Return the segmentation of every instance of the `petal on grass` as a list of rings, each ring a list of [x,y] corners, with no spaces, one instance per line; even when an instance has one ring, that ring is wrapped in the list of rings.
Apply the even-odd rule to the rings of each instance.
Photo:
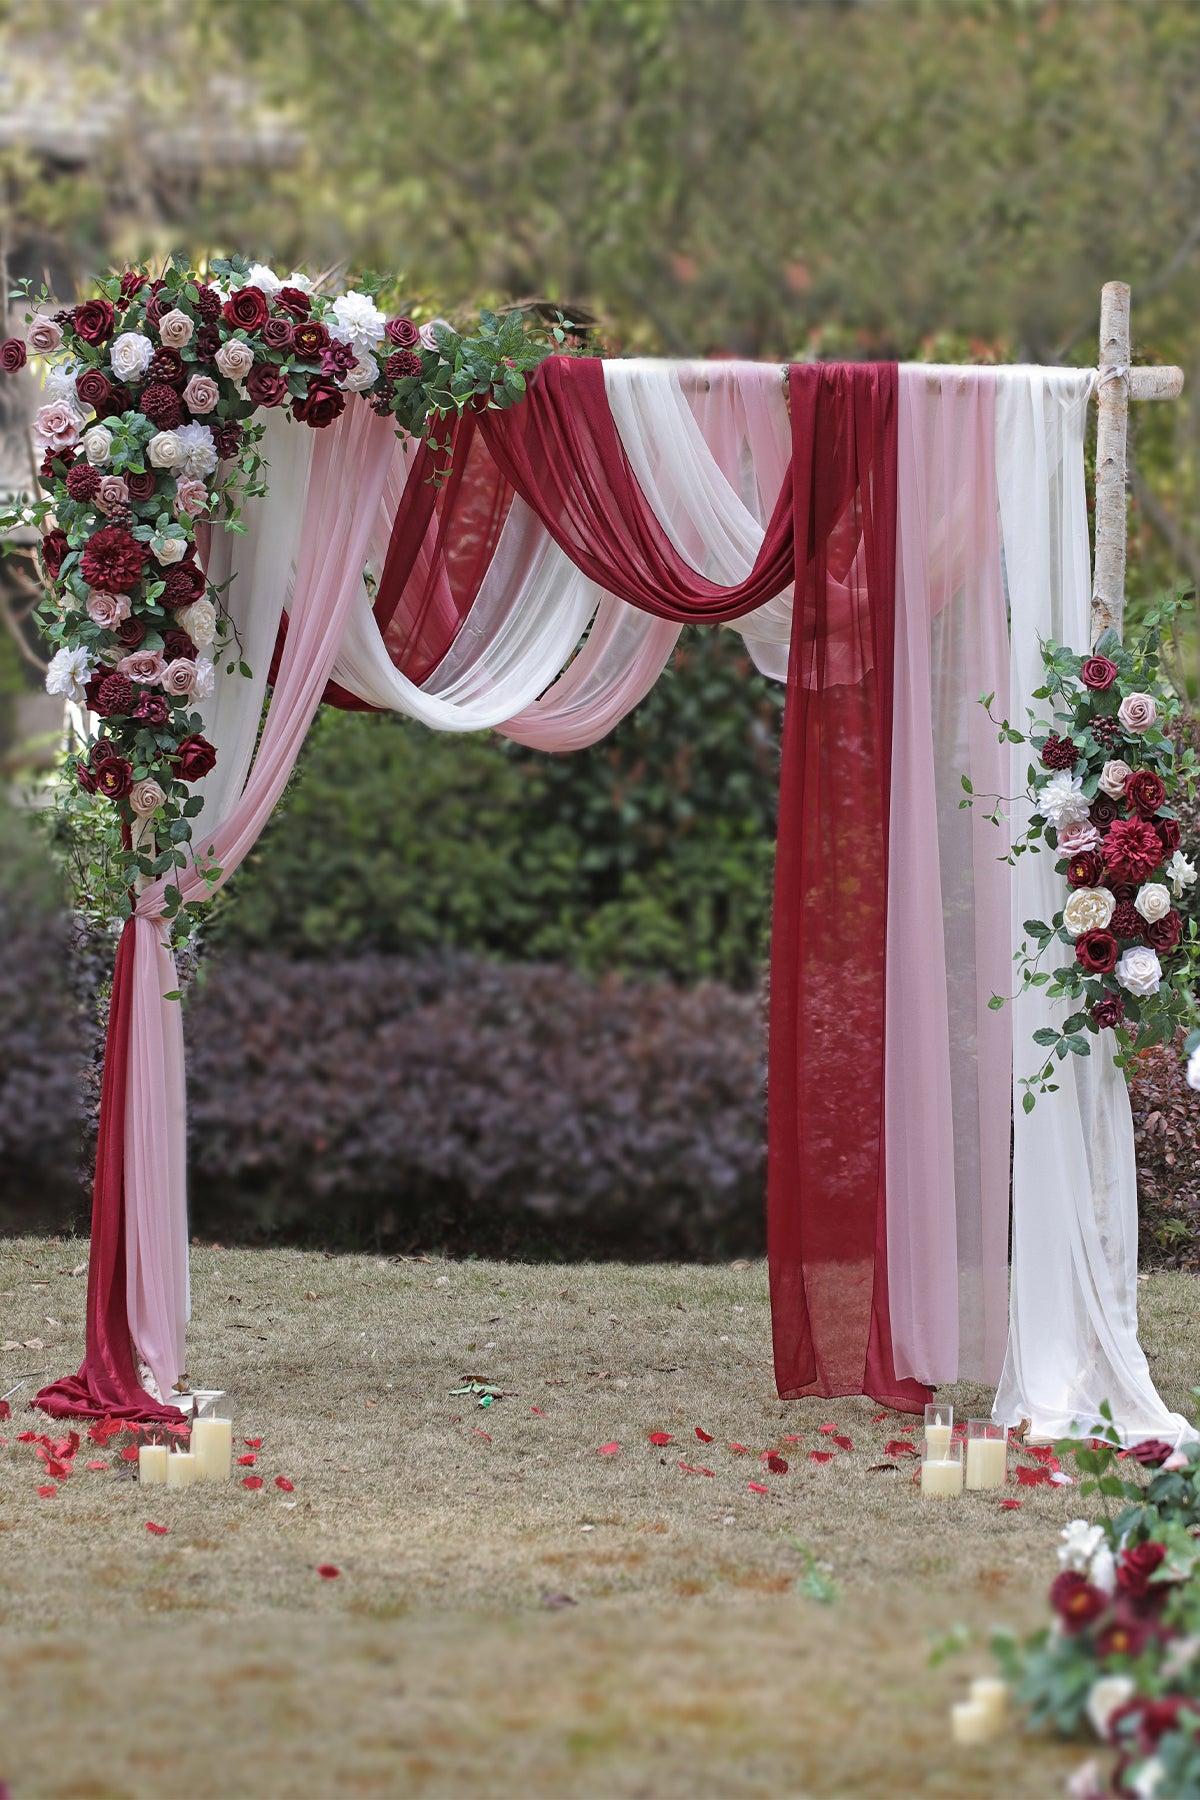
[[[40,1485],[37,1490],[39,1497],[45,1499],[53,1497],[58,1493],[58,1489],[53,1485]]]
[[[256,1453],[248,1453],[239,1456],[236,1460],[239,1466],[252,1466],[256,1464],[257,1458]]]
[[[85,1466],[90,1471],[96,1472],[108,1470],[110,1466],[107,1461],[97,1459],[88,1461]]]
[[[808,1453],[808,1460],[819,1463],[826,1463],[832,1461],[834,1457],[834,1452],[813,1450]]]
[[[759,1495],[764,1495],[769,1493],[769,1487],[765,1484],[751,1480],[747,1484],[748,1490]]]
[[[621,1448],[620,1442],[613,1441],[599,1446],[596,1454],[604,1456],[612,1456],[618,1454]]]
[[[169,1529],[168,1525],[149,1520],[145,1522],[145,1529],[150,1533],[157,1536],[167,1535]]]
[[[1018,1510],[1022,1505],[1021,1500],[1014,1498],[1003,1498],[998,1502],[1000,1510]]]
[[[340,1577],[341,1570],[336,1566],[331,1564],[317,1565],[316,1572],[321,1579],[335,1579]]]
[[[706,1444],[714,1441],[714,1435],[708,1432],[698,1425],[694,1429],[696,1438],[701,1442]]]
[[[648,1440],[650,1444],[656,1447],[661,1447],[669,1445],[673,1442],[673,1437],[671,1433],[660,1431],[656,1431],[648,1434]]]
[[[779,1454],[772,1452],[766,1452],[762,1459],[771,1473],[778,1474],[787,1474],[789,1466],[787,1460]]]
[[[277,1489],[289,1493],[294,1491],[294,1484],[290,1479],[285,1476],[280,1475],[275,1478],[275,1485]]]
[[[246,1490],[257,1491],[263,1487],[263,1478],[260,1476],[249,1476],[242,1479],[242,1485]]]

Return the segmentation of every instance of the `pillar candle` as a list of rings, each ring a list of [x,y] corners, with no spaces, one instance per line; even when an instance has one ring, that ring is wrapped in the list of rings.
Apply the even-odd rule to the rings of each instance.
[[[166,1445],[144,1444],[139,1446],[138,1459],[139,1483],[143,1485],[161,1485],[167,1481],[167,1471],[168,1451]]]
[[[973,1680],[970,1689],[970,1702],[984,1710],[988,1715],[996,1733],[1002,1730],[1007,1719],[1008,1701],[1008,1687],[1005,1681],[997,1677],[981,1677]]]
[[[963,1484],[963,1470],[960,1458],[942,1460],[926,1460],[922,1462],[920,1485],[922,1494],[940,1498],[961,1496]]]
[[[946,1457],[951,1439],[952,1428],[951,1424],[926,1424],[925,1435],[931,1458],[941,1460]]]
[[[194,1422],[191,1433],[191,1448],[196,1460],[196,1478],[201,1481],[224,1481],[230,1478],[232,1467],[232,1422],[229,1418],[203,1417]]]
[[[196,1456],[191,1452],[174,1451],[166,1459],[166,1485],[170,1488],[185,1488],[193,1484],[196,1478]]]
[[[989,1742],[996,1734],[996,1726],[991,1713],[985,1705],[972,1699],[951,1705],[952,1736],[955,1743],[961,1745],[980,1745]]]
[[[1007,1444],[1003,1437],[993,1438],[968,1438],[966,1446],[966,1489],[977,1491],[995,1489],[1004,1485],[1007,1471]]]

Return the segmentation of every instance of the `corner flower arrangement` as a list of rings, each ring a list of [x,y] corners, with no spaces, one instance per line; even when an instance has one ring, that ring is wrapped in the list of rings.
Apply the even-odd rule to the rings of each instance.
[[[243,532],[242,504],[266,493],[260,415],[282,407],[299,427],[325,429],[357,394],[402,432],[436,438],[436,422],[465,409],[509,405],[523,396],[526,373],[554,350],[570,346],[566,319],[547,328],[521,314],[483,314],[471,334],[380,309],[383,278],[367,277],[351,291],[326,296],[300,271],[284,279],[266,266],[230,256],[202,272],[173,257],[159,276],[131,267],[100,282],[93,298],[51,313],[47,291],[23,283],[10,298],[26,302],[25,335],[0,342],[0,377],[19,374],[32,356],[44,367],[45,398],[33,421],[41,497],[0,515],[0,536],[23,526],[39,530],[46,595],[36,619],[52,651],[46,688],[82,709],[87,726],[59,793],[76,859],[81,909],[100,921],[129,916],[135,883],[188,866],[194,855],[191,823],[203,806],[192,787],[214,768],[217,752],[204,733],[203,709],[220,675],[250,674],[218,590],[205,576],[202,526]],[[192,920],[173,883],[165,892],[176,939],[186,936]]]
[[[1044,1054],[1035,1072],[1022,1080],[1024,1111],[1032,1111],[1038,1096],[1056,1091],[1056,1067],[1069,1055],[1090,1055],[1092,1035],[1114,1032],[1117,1064],[1125,1069],[1140,1050],[1185,1035],[1189,1083],[1200,1090],[1200,1038],[1197,990],[1200,973],[1200,894],[1195,863],[1182,844],[1175,799],[1195,792],[1198,764],[1194,750],[1171,734],[1181,703],[1160,670],[1161,633],[1182,603],[1168,598],[1147,615],[1143,637],[1129,649],[1107,632],[1089,656],[1047,642],[1042,648],[1046,679],[1034,696],[1053,710],[1049,719],[1031,717],[1027,733],[992,715],[993,695],[982,699],[1004,742],[1029,744],[1034,758],[1027,770],[1030,822],[1011,846],[1008,860],[1049,852],[1063,881],[1063,905],[1050,920],[1028,919],[1017,959],[1021,992],[1037,987],[1069,1008],[1061,1024],[1035,1030],[1032,1039]],[[964,775],[965,807],[977,798]],[[1044,966],[1052,955],[1070,954],[1056,968]],[[1006,997],[992,996],[990,1007],[1003,1007]]]

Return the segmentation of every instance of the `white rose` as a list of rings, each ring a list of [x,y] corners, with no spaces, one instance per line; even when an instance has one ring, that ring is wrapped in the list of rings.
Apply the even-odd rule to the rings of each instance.
[[[181,562],[187,550],[187,539],[175,536],[156,536],[152,541],[152,548],[155,556],[160,565],[169,566]]]
[[[179,467],[184,475],[193,478],[204,478],[216,468],[218,459],[213,434],[210,427],[196,423],[190,423],[178,427],[175,434],[180,447]]]
[[[1136,946],[1126,949],[1116,967],[1115,974],[1117,981],[1136,996],[1145,997],[1157,992],[1161,984],[1162,972],[1160,961],[1156,953],[1148,947]]]
[[[283,284],[281,280],[272,269],[260,263],[255,263],[250,269],[244,285],[258,288],[269,299],[274,298]]]
[[[183,452],[177,431],[162,431],[153,436],[148,445],[148,457],[153,466],[163,468],[175,468],[182,462]]]
[[[1082,821],[1088,817],[1089,805],[1083,794],[1082,777],[1063,771],[1055,774],[1035,795],[1036,808],[1048,822],[1056,827]]]
[[[1137,911],[1147,923],[1152,923],[1164,917],[1171,908],[1171,897],[1166,887],[1160,883],[1154,882],[1145,884],[1140,888],[1134,903]]]
[[[1061,1544],[1057,1552],[1059,1563],[1063,1569],[1080,1573],[1087,1573],[1092,1558],[1104,1541],[1103,1527],[1076,1518],[1060,1531]]]
[[[1114,1594],[1116,1587],[1116,1565],[1113,1553],[1106,1541],[1099,1548],[1092,1557],[1088,1572],[1089,1578],[1094,1586],[1110,1597]]]
[[[46,692],[52,695],[60,695],[77,704],[84,703],[86,684],[95,672],[95,665],[91,662],[87,650],[82,647],[71,648],[63,647],[55,654],[49,665],[45,680]]]
[[[1200,1044],[1192,1052],[1188,1061],[1186,1073],[1187,1085],[1194,1091],[1200,1091]]]
[[[202,598],[181,609],[176,616],[179,626],[198,647],[207,646],[215,640],[217,612],[211,601]]]
[[[1124,797],[1126,780],[1132,771],[1129,765],[1121,759],[1106,761],[1099,779],[1099,787],[1107,796],[1115,800]]]
[[[1108,889],[1080,888],[1073,891],[1064,908],[1063,923],[1070,935],[1077,938],[1086,932],[1095,929],[1107,929],[1115,908],[1115,897]]]
[[[113,373],[120,382],[138,380],[144,373],[154,353],[153,345],[149,339],[139,332],[130,331],[120,334],[112,343],[110,357]]]
[[[235,338],[224,343],[217,351],[215,357],[216,366],[225,378],[236,381],[241,380],[250,372],[254,362],[254,353],[246,342]]]
[[[1084,1708],[1097,1738],[1107,1741],[1110,1723],[1113,1716],[1136,1692],[1136,1685],[1131,1677],[1124,1675],[1109,1675],[1098,1679],[1090,1686]]]
[[[360,359],[342,378],[343,387],[352,392],[362,392],[373,386],[378,378],[379,370],[374,358],[368,356]]]
[[[195,663],[195,673],[192,691],[192,697],[199,701],[211,696],[215,687],[215,667],[211,659],[204,657],[198,657]]]
[[[314,290],[314,283],[310,277],[300,271],[294,270],[289,275],[285,285],[292,287],[306,294],[311,294]]]
[[[335,324],[330,327],[332,335],[351,344],[360,357],[382,341],[385,335],[386,318],[368,295],[359,291],[351,291],[340,296],[334,301],[332,311]]]
[[[82,440],[82,445],[87,461],[95,467],[102,467],[110,460],[113,442],[112,434],[105,426],[97,424],[92,426],[85,434]]]
[[[1194,865],[1182,851],[1176,850],[1166,871],[1176,898],[1182,898],[1186,890],[1197,881],[1197,872]]]

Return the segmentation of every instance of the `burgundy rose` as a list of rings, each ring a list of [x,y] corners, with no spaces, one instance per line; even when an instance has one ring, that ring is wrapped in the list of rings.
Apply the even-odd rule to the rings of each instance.
[[[1166,788],[1162,779],[1154,770],[1142,769],[1131,773],[1126,779],[1125,792],[1129,804],[1144,818],[1150,818],[1166,800]]]
[[[328,376],[337,376],[347,373],[355,364],[358,359],[355,350],[349,343],[339,340],[332,340],[321,354],[320,361],[322,373]]]
[[[1103,656],[1088,656],[1081,661],[1080,678],[1083,684],[1094,691],[1108,691],[1119,673],[1115,663]]]
[[[197,355],[201,362],[212,363],[221,344],[219,328],[214,325],[202,325],[196,334],[195,343]]]
[[[1093,718],[1089,728],[1094,739],[1101,748],[1111,750],[1122,735],[1120,724],[1116,717],[1111,715]]]
[[[78,785],[89,794],[95,794],[97,785],[95,775],[85,762],[76,762],[75,769]]]
[[[88,463],[82,462],[68,470],[66,481],[66,489],[71,499],[79,503],[84,503],[95,496],[99,489],[101,479],[98,471]]]
[[[288,383],[280,369],[273,365],[256,363],[246,378],[246,393],[255,406],[275,407],[283,403],[288,396]]]
[[[1091,1018],[1098,1030],[1115,1028],[1123,1022],[1125,1014],[1124,1001],[1118,996],[1106,996],[1094,1003],[1091,1009]]]
[[[1107,871],[1116,879],[1141,883],[1156,869],[1162,860],[1162,843],[1154,826],[1144,819],[1118,819],[1108,827],[1101,845]]]
[[[261,334],[263,344],[271,349],[282,350],[290,348],[293,340],[293,325],[291,320],[286,317],[273,316],[268,318],[264,323]]]
[[[200,734],[193,734],[184,738],[178,746],[175,757],[175,771],[178,779],[189,783],[203,778],[214,767],[217,753],[214,746]]]
[[[1117,902],[1110,920],[1110,930],[1119,938],[1129,939],[1138,937],[1142,930],[1144,921],[1131,900],[1125,899]]]
[[[345,406],[345,395],[332,381],[323,376],[314,376],[310,380],[307,392],[304,397],[293,402],[292,414],[295,419],[315,429],[327,427],[341,414]]]
[[[88,759],[92,767],[97,767],[103,762],[120,754],[118,747],[112,739],[102,736],[95,739],[90,747]]]
[[[173,346],[159,346],[147,366],[145,377],[147,383],[161,383],[171,386],[182,386],[186,376],[186,369],[180,352]]]
[[[75,450],[63,450],[47,449],[38,471],[38,476],[43,485],[49,485],[57,478],[62,478],[76,462],[77,456]]]
[[[1144,924],[1143,934],[1146,944],[1161,954],[1168,954],[1177,948],[1182,938],[1183,924],[1182,918],[1178,911],[1171,909],[1158,920]]]
[[[215,447],[219,458],[226,459],[234,456],[241,443],[244,429],[239,421],[228,420],[209,426],[213,433]]]
[[[166,311],[170,310],[171,302],[162,297],[163,290],[165,285],[162,280],[155,280],[150,285],[150,294],[146,304],[146,318],[149,323],[157,325]]]
[[[400,349],[410,349],[418,343],[420,338],[420,330],[411,319],[406,317],[397,317],[387,321],[385,329],[388,340]]]
[[[1139,1754],[1145,1756],[1153,1754],[1163,1736],[1181,1729],[1195,1733],[1200,1723],[1200,1700],[1183,1694],[1173,1694],[1154,1699],[1139,1697],[1132,1699],[1110,1717],[1110,1734],[1116,1742],[1124,1742],[1134,1735]],[[1126,1725],[1133,1727],[1130,1731],[1117,1728]]]
[[[1165,1560],[1167,1553],[1165,1546],[1156,1542],[1146,1542],[1124,1551],[1117,1557],[1116,1576],[1117,1585],[1121,1592],[1135,1600],[1144,1599],[1148,1592],[1152,1576]]]
[[[261,289],[250,285],[234,292],[225,303],[222,310],[224,318],[231,327],[251,333],[259,331],[269,315],[269,304]]]
[[[42,537],[40,548],[43,564],[47,574],[51,580],[57,579],[64,561],[69,552],[69,544],[65,531],[56,527]]]
[[[86,368],[76,378],[75,387],[78,398],[85,405],[99,410],[105,406],[113,391],[112,384],[100,369]]]
[[[139,696],[134,709],[133,718],[153,728],[161,727],[167,723],[170,713],[168,702],[161,694],[143,692]]]
[[[1178,820],[1171,818],[1155,819],[1153,822],[1163,848],[1164,856],[1169,858],[1181,845],[1181,830]]]
[[[209,325],[214,324],[220,319],[222,310],[221,296],[215,288],[207,285],[199,287],[196,308],[197,314],[204,323]]]
[[[1120,952],[1116,937],[1109,930],[1093,929],[1083,933],[1076,942],[1075,951],[1077,960],[1087,973],[1094,974],[1110,973],[1116,966]]]
[[[115,630],[115,635],[119,643],[127,650],[134,650],[140,646],[146,635],[146,627],[142,619],[132,616],[120,621]]]
[[[1102,859],[1097,851],[1084,851],[1073,857],[1068,864],[1066,873],[1068,884],[1072,887],[1094,887],[1099,884],[1103,869]]]
[[[104,759],[96,770],[96,791],[113,801],[124,798],[129,792],[133,784],[132,768],[129,762],[120,756]]]
[[[1062,1620],[1067,1631],[1073,1633],[1084,1629],[1106,1610],[1108,1603],[1105,1594],[1077,1571],[1065,1571],[1056,1578],[1050,1589],[1050,1601]]]
[[[308,294],[293,286],[285,285],[280,288],[275,297],[275,305],[296,320],[306,319],[311,311],[311,300]]]
[[[27,352],[24,342],[17,338],[9,338],[0,343],[0,372],[14,374],[24,367],[27,361]]]
[[[327,329],[319,320],[305,319],[297,324],[293,333],[293,345],[298,355],[307,360],[313,360],[327,347],[330,341]]]
[[[136,701],[137,689],[127,676],[113,672],[100,679],[97,685],[92,707],[100,716],[128,715],[132,712]]]
[[[1104,793],[1098,793],[1089,806],[1089,820],[1102,832],[1121,815],[1117,803]]]
[[[1079,757],[1078,747],[1069,739],[1052,733],[1047,738],[1040,751],[1040,761],[1045,768],[1053,770],[1068,770],[1073,768]],[[409,356],[416,364],[416,370],[409,368],[402,372],[409,374],[421,374],[420,359],[409,352]],[[392,364],[400,360],[398,356],[390,358],[387,367],[389,375],[393,374]]]
[[[163,604],[170,608],[181,608],[204,596],[206,583],[203,573],[194,562],[185,561],[171,567],[165,572],[164,581]]]
[[[156,492],[157,480],[154,470],[147,470],[140,472],[126,471],[125,478],[131,501],[141,502],[152,498]]]
[[[1112,892],[1116,903],[1131,902],[1135,900],[1138,892],[1138,883],[1124,882],[1106,878],[1104,885]]]
[[[146,285],[147,277],[136,270],[128,269],[123,272],[120,280],[119,303],[122,307],[127,307],[129,303]]]
[[[1116,1656],[1136,1657],[1145,1646],[1150,1636],[1149,1627],[1143,1622],[1122,1608],[1104,1629],[1098,1633],[1095,1642],[1096,1653],[1103,1659]]]
[[[110,526],[97,531],[85,546],[81,561],[81,572],[88,585],[109,593],[130,593],[141,578],[148,554],[147,548],[123,528]]]
[[[132,409],[132,396],[125,386],[110,384],[109,391],[105,398],[98,403],[93,402],[99,422],[111,417],[119,416]]]
[[[158,381],[143,391],[140,402],[140,409],[151,422],[161,431],[173,430],[182,422],[183,408],[179,393],[172,387]]]
[[[113,331],[115,312],[113,304],[106,299],[98,298],[81,303],[71,311],[71,322],[77,335],[90,345],[98,346],[107,340]]]
[[[167,630],[163,633],[164,643],[164,654],[169,660],[182,659],[194,660],[197,655],[197,647],[185,631],[176,628]]]

